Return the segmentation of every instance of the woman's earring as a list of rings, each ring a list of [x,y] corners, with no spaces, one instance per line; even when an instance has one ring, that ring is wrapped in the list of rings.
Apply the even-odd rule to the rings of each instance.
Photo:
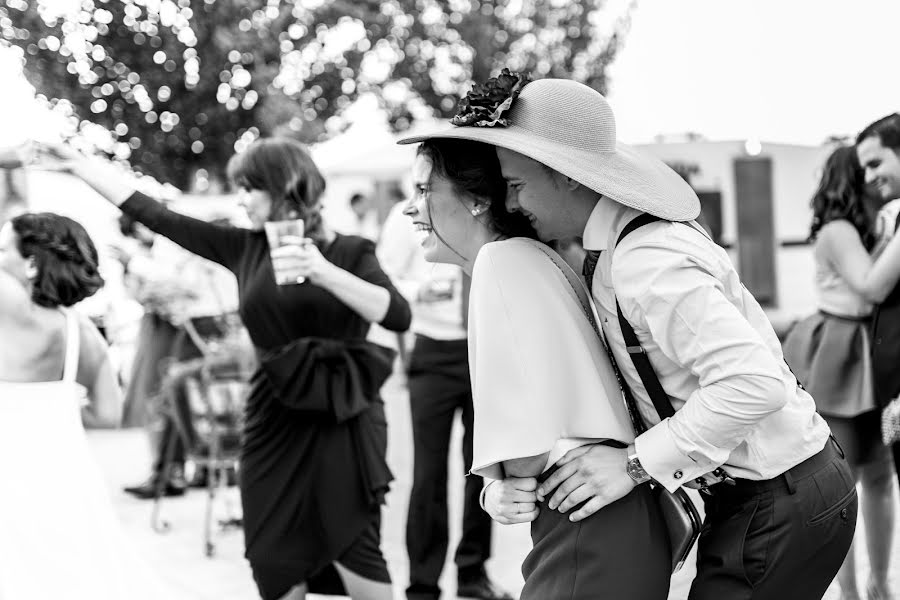
[[[472,215],[472,216],[476,216],[476,217],[484,213],[486,209],[486,205],[475,205],[470,211]]]
[[[37,266],[34,261],[33,257],[29,257],[28,263],[26,264],[24,272],[25,275],[28,280],[32,281],[37,278],[38,274]]]

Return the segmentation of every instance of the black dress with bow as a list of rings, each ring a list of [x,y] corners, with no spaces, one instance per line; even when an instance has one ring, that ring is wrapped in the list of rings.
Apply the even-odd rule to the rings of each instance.
[[[393,352],[365,341],[370,324],[326,290],[310,283],[276,286],[264,232],[211,224],[172,212],[156,201],[136,192],[120,207],[125,213],[192,252],[230,268],[238,280],[241,316],[258,353],[260,365],[253,377],[245,412],[240,485],[243,505],[246,554],[264,597],[280,597],[274,588],[309,581],[311,591],[331,592],[315,585],[323,571],[379,520],[380,508],[392,476],[385,460],[387,428],[379,389],[391,371]],[[374,243],[359,237],[338,235],[334,241],[320,249],[329,262],[390,291],[390,306],[381,326],[403,332],[410,324],[410,308],[381,269],[374,254]]]

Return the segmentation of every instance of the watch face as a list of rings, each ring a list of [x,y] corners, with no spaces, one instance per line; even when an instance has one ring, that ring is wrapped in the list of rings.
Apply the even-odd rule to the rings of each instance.
[[[626,472],[632,479],[638,483],[643,483],[650,480],[649,476],[643,468],[639,460],[635,455],[628,460]]]

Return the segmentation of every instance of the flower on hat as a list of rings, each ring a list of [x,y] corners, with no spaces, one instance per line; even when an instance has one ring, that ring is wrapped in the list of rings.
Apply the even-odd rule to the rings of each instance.
[[[509,120],[505,116],[524,86],[532,80],[530,74],[510,72],[509,68],[504,68],[498,77],[491,78],[481,85],[473,85],[472,90],[463,97],[458,104],[457,114],[450,121],[452,125],[461,126],[492,127],[496,126],[505,127],[509,126]]]

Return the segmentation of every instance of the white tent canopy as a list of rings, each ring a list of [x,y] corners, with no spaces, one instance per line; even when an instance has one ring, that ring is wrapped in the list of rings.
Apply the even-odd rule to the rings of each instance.
[[[326,176],[368,176],[378,180],[404,178],[412,166],[416,150],[414,145],[401,146],[396,143],[399,138],[416,132],[434,129],[440,126],[441,122],[437,121],[420,122],[409,131],[398,135],[390,132],[386,123],[375,124],[369,123],[355,123],[342,134],[313,147],[312,154],[315,161]]]

